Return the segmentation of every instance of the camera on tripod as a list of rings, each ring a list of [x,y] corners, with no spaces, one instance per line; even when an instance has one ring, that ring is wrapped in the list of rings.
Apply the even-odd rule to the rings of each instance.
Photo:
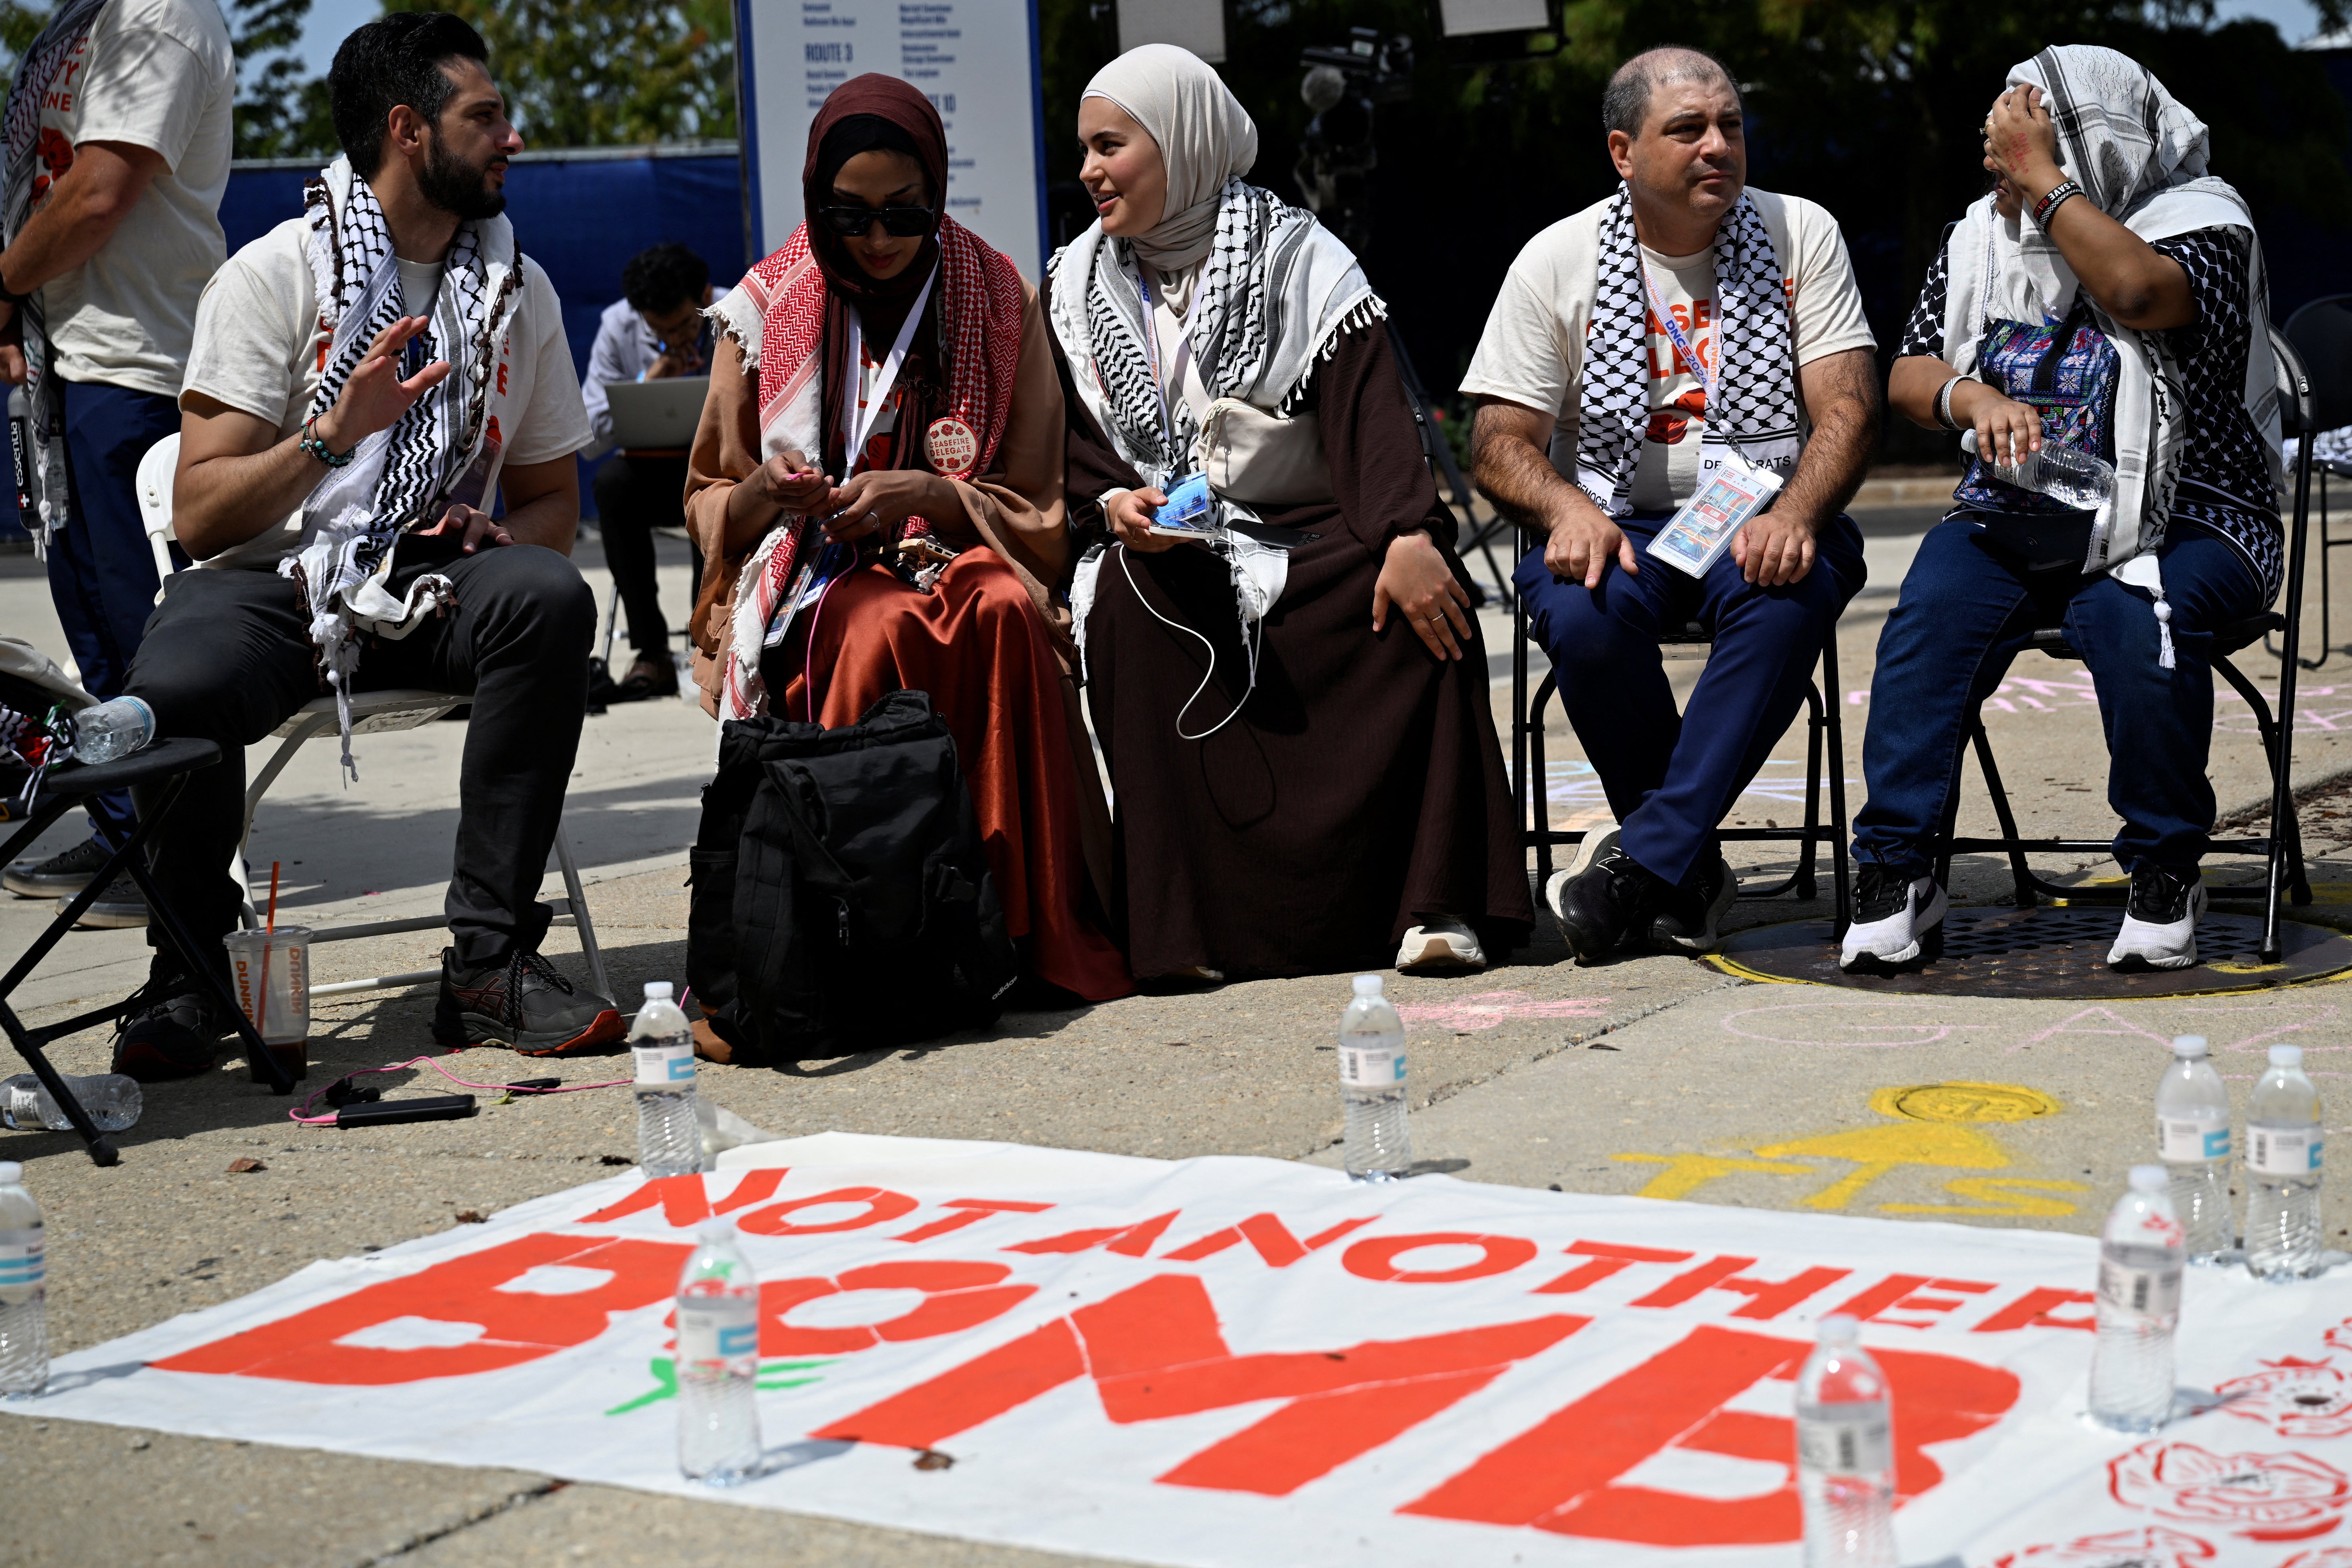
[[[1402,34],[1383,37],[1376,29],[1352,26],[1349,42],[1341,47],[1311,47],[1302,51],[1301,97],[1315,114],[1302,135],[1294,175],[1307,206],[1352,249],[1362,251],[1370,241],[1366,177],[1378,163],[1373,127],[1375,105],[1409,100],[1414,58],[1412,39]]]

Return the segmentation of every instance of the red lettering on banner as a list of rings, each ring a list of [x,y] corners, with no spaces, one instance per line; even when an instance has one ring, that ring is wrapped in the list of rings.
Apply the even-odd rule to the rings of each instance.
[[[1993,1290],[1997,1286],[1984,1282],[1897,1274],[1890,1276],[1831,1310],[1835,1313],[1852,1316],[1862,1321],[1919,1329],[1935,1326],[1933,1320],[1912,1319],[1885,1315],[1892,1310],[1947,1314],[1969,1303],[1959,1297],[1922,1294],[1922,1287],[1977,1296]]]
[[[1091,1374],[1108,1419],[1124,1425],[1276,1399],[1287,1404],[1157,1478],[1162,1483],[1283,1496],[1399,1435],[1588,1324],[1588,1317],[1558,1315],[1398,1342],[1370,1342],[1334,1351],[1235,1355],[1227,1346],[1206,1287],[1189,1275],[1161,1275],[1075,1312],[928,1382],[809,1435],[815,1439],[844,1439],[918,1448],[932,1447],[1055,1387]]]
[[[1769,1320],[1849,1275],[1850,1269],[1812,1267],[1781,1283],[1740,1278],[1738,1271],[1754,1265],[1756,1258],[1724,1256],[1714,1258],[1681,1275],[1630,1304],[1639,1308],[1663,1308],[1684,1304],[1706,1290],[1717,1289],[1748,1294],[1751,1301],[1730,1315],[1738,1318]]]
[[[1530,1293],[1574,1293],[1614,1276],[1635,1262],[1673,1263],[1687,1261],[1693,1255],[1689,1252],[1577,1241],[1565,1249],[1570,1254],[1592,1259],[1536,1289]]]
[[[1181,1211],[1172,1211],[1131,1226],[1081,1230],[1013,1245],[1003,1249],[1029,1254],[1075,1253],[1100,1247],[1112,1253],[1137,1258],[1145,1257]]]
[[[1202,1259],[1246,1241],[1269,1268],[1286,1268],[1341,1237],[1374,1221],[1377,1216],[1344,1220],[1300,1242],[1275,1214],[1258,1214],[1242,1221],[1237,1226],[1212,1233],[1179,1249],[1161,1255],[1164,1260],[1192,1261]]]
[[[1521,1237],[1463,1233],[1428,1233],[1401,1237],[1372,1238],[1356,1243],[1343,1255],[1342,1263],[1347,1271],[1367,1279],[1414,1283],[1454,1282],[1501,1274],[1518,1267],[1534,1258],[1538,1250],[1535,1243]],[[1481,1248],[1483,1256],[1476,1261],[1449,1269],[1413,1270],[1398,1268],[1394,1260],[1401,1253],[1435,1246],[1470,1246]]]
[[[790,1279],[761,1284],[760,1353],[762,1357],[851,1353],[882,1342],[914,1341],[967,1330],[998,1317],[1037,1291],[1035,1285],[1003,1285],[1011,1267],[991,1262],[908,1261],[884,1263],[850,1269],[836,1277]],[[877,1323],[832,1328],[795,1327],[780,1321],[793,1308],[807,1301],[852,1291],[912,1289],[922,1291],[926,1300],[906,1313]]]
[[[945,1200],[942,1206],[965,1211],[932,1221],[909,1232],[887,1238],[908,1243],[923,1241],[966,1227],[997,1212],[1041,1212],[1055,1205],[1050,1203],[972,1199]]]
[[[856,1229],[894,1220],[917,1208],[919,1200],[906,1194],[869,1186],[841,1188],[752,1210],[738,1222],[739,1228],[748,1234],[774,1237],[834,1233]],[[784,1216],[806,1208],[854,1203],[866,1205],[866,1212],[845,1219],[802,1224],[790,1223]]]
[[[2018,1300],[1975,1326],[1974,1332],[1998,1332],[2033,1327],[2091,1330],[2095,1328],[2095,1316],[2064,1319],[2053,1315],[2057,1308],[2072,1304],[2091,1304],[2096,1299],[2092,1291],[2040,1288],[2027,1292]]]
[[[1864,1322],[1874,1321],[1878,1313],[1928,1283],[1930,1276],[1892,1275],[1856,1294],[1831,1310],[1831,1315],[1847,1315]]]
[[[1575,1537],[1657,1545],[1771,1544],[1800,1540],[1802,1518],[1793,1474],[1794,1434],[1790,1419],[1723,1408],[1764,1379],[1793,1380],[1810,1347],[1800,1342],[1709,1325],[1567,1406],[1400,1510],[1407,1514],[1536,1528]],[[1896,1492],[1907,1500],[1939,1483],[1943,1471],[1923,1448],[1972,1434],[1998,1420],[2017,1401],[2020,1382],[2005,1371],[1954,1357],[1914,1352],[1876,1351],[1894,1394]],[[1788,1466],[1790,1478],[1773,1492],[1724,1500],[1619,1483],[1638,1466],[1669,1449],[1689,1449]]]
[[[651,1180],[615,1203],[576,1222],[582,1224],[604,1223],[660,1205],[667,1224],[674,1228],[690,1228],[711,1217],[771,1197],[787,1171],[779,1169],[747,1172],[724,1199],[713,1205],[702,1174],[689,1173]]]
[[[604,1334],[614,1315],[671,1297],[689,1244],[632,1238],[588,1237],[537,1234],[431,1266],[413,1275],[375,1284],[293,1315],[152,1363],[159,1369],[337,1385],[384,1385],[488,1372],[538,1359]],[[479,1326],[483,1332],[467,1343],[412,1348],[375,1348],[338,1342],[402,1319]],[[605,1273],[609,1279],[573,1291],[510,1289],[533,1269],[550,1266]]]

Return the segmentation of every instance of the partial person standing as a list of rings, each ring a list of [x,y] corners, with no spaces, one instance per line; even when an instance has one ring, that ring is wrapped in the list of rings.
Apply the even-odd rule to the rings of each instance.
[[[1537,235],[1513,264],[1461,389],[1475,401],[1475,480],[1505,513],[1548,538],[1515,572],[1536,636],[1553,661],[1563,707],[1604,788],[1617,824],[1588,839],[1577,868],[1556,873],[1544,893],[1580,963],[1648,945],[1704,952],[1738,887],[1716,836],[1721,821],[1794,718],[1826,637],[1865,577],[1860,532],[1842,510],[1860,485],[1879,426],[1873,339],[1835,218],[1818,205],[1748,187],[1742,100],[1727,69],[1706,53],[1669,46],[1633,57],[1612,76],[1602,103],[1609,154],[1624,182],[1617,194]],[[1697,578],[1644,552],[1676,511],[1726,466],[1769,468],[1782,487]],[[1657,639],[1696,619],[1714,642],[1685,712],[1677,712]]]
[[[0,379],[26,388],[30,426],[18,488],[27,528],[45,552],[52,597],[84,688],[102,700],[121,695],[160,584],[134,492],[135,468],[152,445],[178,430],[177,403],[200,293],[226,252],[217,216],[231,158],[234,63],[228,30],[214,0],[65,0],[22,59],[7,100],[5,194],[0,205]],[[96,837],[47,859],[16,862],[0,874],[8,890],[27,897],[70,897],[94,878],[110,853]],[[133,927],[146,922],[144,901],[126,875],[90,906],[82,924]],[[128,794],[91,797],[92,824],[127,834],[134,815]]]
[[[398,12],[355,30],[338,49],[328,80],[341,154],[306,184],[305,207],[232,257],[203,293],[186,381],[173,527],[199,568],[173,574],[127,684],[156,711],[161,735],[214,740],[223,760],[191,774],[153,859],[155,882],[208,952],[236,922],[244,890],[228,873],[242,824],[246,750],[312,699],[395,686],[469,696],[435,1039],[449,1047],[499,1043],[530,1055],[562,1054],[621,1038],[615,1005],[565,978],[538,952],[551,915],[539,899],[582,729],[594,600],[568,556],[579,517],[576,451],[589,440],[556,292],[502,216],[508,161],[523,147],[489,75],[481,37],[455,16]],[[146,1079],[194,1076],[214,1061],[227,1022],[163,949],[119,1031],[114,1069]],[[349,708],[340,701],[344,765],[353,773]]]
[[[622,270],[624,298],[604,309],[581,391],[593,438],[581,455],[592,461],[615,446],[614,426],[607,385],[709,375],[713,330],[703,312],[726,292],[712,290],[707,263],[684,244],[665,241],[634,255]],[[658,593],[653,536],[658,528],[683,528],[688,452],[682,447],[674,450],[626,449],[597,467],[593,487],[604,556],[628,621],[635,662],[618,684],[615,701],[677,694],[678,683]],[[701,582],[701,552],[692,544],[691,584]]]
[[[1078,108],[1084,182],[1101,216],[1052,263],[1047,313],[1063,366],[1070,489],[1095,504],[1112,535],[1079,571],[1071,595],[1083,634],[1091,709],[1116,796],[1116,908],[1137,975],[1190,981],[1370,968],[1480,969],[1525,940],[1533,912],[1490,709],[1486,658],[1450,512],[1439,500],[1375,292],[1352,252],[1307,213],[1245,182],[1259,144],[1255,124],[1211,68],[1181,47],[1153,44],[1122,54],[1091,80]],[[1219,416],[1281,442],[1283,478],[1221,469],[1242,507],[1219,552],[1150,531],[1171,489],[1210,469],[1203,433]]]

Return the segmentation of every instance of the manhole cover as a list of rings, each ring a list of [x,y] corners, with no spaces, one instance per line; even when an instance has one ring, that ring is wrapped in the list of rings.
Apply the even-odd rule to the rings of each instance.
[[[2199,925],[2201,963],[2185,970],[2126,973],[2111,971],[2105,961],[2123,919],[2120,908],[2066,907],[1953,909],[1947,917],[1943,955],[1935,962],[1893,975],[1848,974],[1839,970],[1832,924],[1825,920],[1794,921],[1741,931],[1727,938],[1713,961],[1728,972],[1752,979],[1811,983],[1860,990],[1914,994],[2095,998],[2191,994],[2267,988],[2307,980],[2352,967],[2352,939],[2322,928],[2284,921],[2282,962],[2265,964],[2258,955],[2263,924],[2259,916],[2210,912]],[[1932,1115],[1926,1120],[1975,1120]]]
[[[1997,1123],[2019,1121],[2056,1114],[2060,1104],[2049,1096],[2023,1086],[1962,1081],[1883,1089],[1874,1092],[1869,1105],[1878,1113],[1923,1121],[1961,1123]]]

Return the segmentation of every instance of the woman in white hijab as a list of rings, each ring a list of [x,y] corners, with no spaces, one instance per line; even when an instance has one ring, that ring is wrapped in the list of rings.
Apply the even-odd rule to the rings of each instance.
[[[1931,948],[1947,903],[1932,875],[1970,721],[2032,628],[2062,623],[2092,672],[2111,753],[2109,803],[2124,821],[2112,850],[2133,881],[2111,965],[2177,969],[2197,963],[2196,926],[2207,900],[2198,874],[2216,811],[2206,766],[2214,720],[2210,657],[2251,642],[2280,585],[2283,536],[2274,494],[2278,424],[2261,248],[2243,199],[2207,171],[2207,128],[2138,63],[2107,48],[2061,46],[2016,67],[1985,121],[1984,165],[1994,185],[1949,232],[1910,320],[1890,379],[1889,404],[1919,426],[1972,432],[1977,449],[1947,518],[1923,542],[1881,636],[1864,752],[1869,802],[1855,818],[1860,891],[1842,957],[1849,970],[1907,962]],[[2052,489],[2014,465],[2075,458],[2107,471],[2112,497]]]
[[[1098,73],[1081,103],[1082,174],[1099,220],[1054,258],[1045,310],[1065,369],[1072,504],[1095,501],[1106,533],[1073,584],[1095,726],[1111,771],[1118,848],[1114,911],[1138,978],[1304,973],[1373,966],[1477,968],[1524,939],[1532,913],[1487,698],[1486,663],[1467,587],[1385,331],[1386,310],[1351,253],[1308,214],[1244,181],[1258,147],[1251,120],[1212,69],[1181,48],[1147,45]],[[1151,531],[1155,512],[1205,478],[1221,536],[1207,543]]]

